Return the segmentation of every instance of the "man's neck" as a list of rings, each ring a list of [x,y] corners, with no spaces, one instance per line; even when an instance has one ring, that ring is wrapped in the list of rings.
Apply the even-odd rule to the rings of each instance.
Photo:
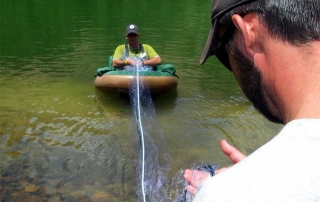
[[[320,42],[314,42],[304,46],[298,47],[287,44],[281,44],[276,51],[278,55],[274,57],[273,68],[273,80],[275,84],[273,88],[275,92],[277,103],[283,117],[286,123],[292,120],[302,118],[320,118],[320,56]]]
[[[129,48],[132,49],[134,49],[135,50],[140,48],[139,43],[135,44],[129,44]]]

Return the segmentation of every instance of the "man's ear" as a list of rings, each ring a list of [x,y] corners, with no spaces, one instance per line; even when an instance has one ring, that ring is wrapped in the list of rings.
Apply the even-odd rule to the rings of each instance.
[[[253,56],[254,54],[253,47],[255,40],[255,34],[252,21],[255,16],[252,14],[248,14],[243,18],[239,15],[235,14],[232,16],[232,20],[236,28],[241,32],[242,42],[244,46],[245,50],[249,56]]]

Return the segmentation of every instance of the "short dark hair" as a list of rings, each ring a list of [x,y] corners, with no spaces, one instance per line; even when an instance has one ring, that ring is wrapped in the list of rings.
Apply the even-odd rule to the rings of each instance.
[[[267,28],[272,37],[291,43],[289,44],[297,45],[297,46],[305,44],[312,41],[320,41],[320,0],[258,0],[253,2],[239,6],[227,13],[220,19],[220,23],[226,26],[232,23],[231,18],[232,14],[238,14],[242,16],[246,14],[254,12],[258,15]]]

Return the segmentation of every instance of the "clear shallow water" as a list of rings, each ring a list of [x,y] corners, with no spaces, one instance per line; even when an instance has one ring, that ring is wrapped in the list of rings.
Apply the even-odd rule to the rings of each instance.
[[[131,22],[137,23],[141,30],[141,42],[151,44],[161,56],[164,63],[173,63],[180,78],[177,92],[159,96],[154,98],[157,126],[162,130],[167,150],[172,159],[172,165],[166,176],[170,180],[179,170],[196,165],[210,163],[217,163],[222,166],[228,165],[229,161],[220,153],[219,142],[223,137],[248,154],[270,139],[280,130],[281,126],[270,123],[254,110],[241,91],[232,74],[224,68],[212,57],[202,67],[198,63],[209,30],[211,2],[201,1],[161,1],[156,4],[146,1],[131,3],[127,1],[112,2],[100,1],[83,2],[73,1],[59,1],[42,3],[37,1],[14,2],[5,0],[1,2],[1,13],[0,101],[1,199],[5,201],[33,200],[38,201],[78,201],[82,200],[105,201],[137,201],[136,190],[136,171],[135,167],[137,150],[134,146],[133,134],[137,129],[131,125],[133,116],[128,97],[103,94],[94,88],[93,77],[97,68],[105,66],[109,57],[118,44],[124,43],[124,28]]]

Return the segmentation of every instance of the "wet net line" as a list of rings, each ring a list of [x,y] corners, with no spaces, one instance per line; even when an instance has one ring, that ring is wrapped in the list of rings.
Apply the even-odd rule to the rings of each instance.
[[[165,143],[163,135],[163,130],[159,126],[156,119],[155,107],[153,101],[151,90],[148,83],[144,82],[143,76],[146,71],[152,71],[148,66],[140,66],[140,60],[135,60],[135,64],[127,71],[132,71],[133,81],[129,91],[131,105],[134,116],[133,115],[134,122],[132,126],[135,127],[136,133],[134,134],[130,133],[134,138],[133,142],[135,147],[139,149],[139,158],[136,165],[137,177],[137,187],[136,192],[139,202],[150,202],[154,201],[161,202],[168,202],[168,183],[169,181],[164,173],[165,172],[169,172],[172,160],[168,152],[168,149]]]
[[[145,176],[145,147],[144,136],[144,132],[142,124],[141,112],[140,95],[140,87],[139,68],[137,64],[135,66],[135,77],[136,87],[136,91],[135,96],[136,94],[136,99],[137,103],[135,108],[136,116],[136,120],[137,128],[139,136],[141,153],[141,162],[142,160],[141,167],[141,179],[142,197],[144,202],[146,202],[146,197],[144,180]]]

